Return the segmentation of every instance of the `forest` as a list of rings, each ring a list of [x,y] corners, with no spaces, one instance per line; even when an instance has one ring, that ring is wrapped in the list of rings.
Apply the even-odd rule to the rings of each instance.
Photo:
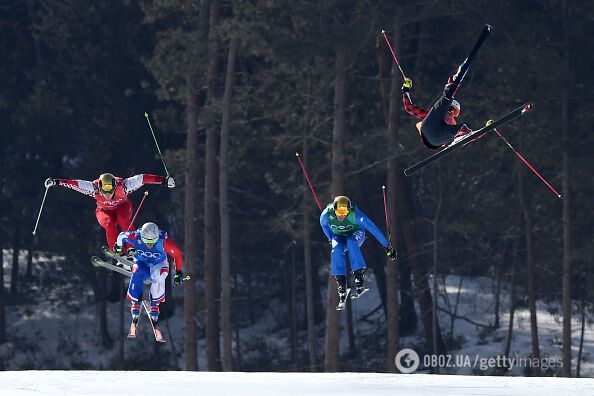
[[[177,187],[151,186],[134,225],[155,221],[184,251],[184,272],[193,278],[181,287],[169,284],[162,313],[165,318],[179,317],[183,324],[176,338],[179,364],[162,363],[160,369],[224,371],[397,371],[393,361],[404,337],[418,335],[416,348],[436,355],[457,349],[457,341],[438,311],[447,276],[490,278],[496,286],[491,328],[501,328],[499,298],[509,299],[510,330],[516,308],[529,311],[531,344],[525,355],[540,357],[536,304],[553,301],[560,306],[562,376],[579,376],[580,356],[571,336],[581,333],[570,318],[592,314],[593,200],[593,128],[594,3],[563,0],[490,1],[278,0],[145,0],[75,1],[7,0],[0,5],[0,117],[0,230],[1,234],[0,343],[18,343],[9,315],[20,307],[33,307],[47,299],[47,284],[61,285],[60,297],[53,304],[75,304],[97,316],[87,325],[97,328],[96,342],[105,350],[115,350],[124,369],[124,336],[110,329],[110,323],[128,320],[127,283],[121,275],[92,267],[89,260],[105,243],[105,233],[95,219],[93,199],[60,187],[44,188],[46,177],[93,180],[106,171],[122,178],[145,173],[174,176]],[[365,296],[338,313],[336,284],[330,274],[330,248],[319,225],[320,211],[295,154],[302,159],[323,209],[337,195],[346,195],[390,236],[399,258],[390,262],[379,244],[369,235],[362,251],[380,297],[371,332],[362,340],[353,309]],[[402,171],[433,153],[422,145],[413,118],[403,110],[402,76],[382,34],[384,30],[405,75],[412,80],[411,99],[426,109],[438,98],[447,79],[465,59],[485,24],[493,26],[455,98],[461,103],[461,120],[475,130],[528,101],[535,109],[408,177]],[[242,331],[280,304],[273,317],[275,329],[282,333],[283,358],[273,358],[261,344],[268,334],[242,339]],[[44,273],[44,290],[36,266],[40,257],[49,257],[52,270]],[[563,197],[559,197],[511,150],[512,146]],[[158,358],[171,351],[164,347],[143,351]],[[144,195],[139,191],[130,195],[135,211]],[[161,157],[147,123],[149,119],[162,153]],[[384,214],[382,185],[386,187],[387,219]],[[36,235],[31,234],[44,199]],[[147,358],[136,369],[153,367]],[[529,375],[545,375],[535,368]],[[3,358],[0,367],[12,367]]]

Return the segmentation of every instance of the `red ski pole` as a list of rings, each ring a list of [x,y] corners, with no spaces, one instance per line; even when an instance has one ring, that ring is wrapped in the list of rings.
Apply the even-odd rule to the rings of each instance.
[[[558,198],[562,198],[562,195],[557,192],[548,181],[545,180],[543,176],[541,176],[537,170],[520,154],[507,140],[496,128],[495,131],[504,141],[516,155],[519,158],[523,161],[525,165],[545,183],[557,196]]]
[[[386,188],[383,184],[382,188],[383,194],[383,199],[385,215],[385,219],[388,236],[389,243],[391,244],[391,234],[389,225],[388,214],[387,205],[386,192]]]
[[[140,209],[142,206],[145,199],[148,195],[149,194],[147,190],[146,192],[145,190],[144,195],[135,213],[126,231],[126,232],[130,230],[130,228],[133,224],[138,214]]]
[[[318,199],[317,195],[313,186],[310,180],[306,169],[300,156],[298,152],[297,151],[296,156],[299,162],[305,177],[312,192],[320,211],[322,210],[322,207]]]
[[[386,35],[385,29],[384,31],[382,28],[382,34],[386,42],[395,61],[404,79],[406,80],[406,77],[398,61],[391,45]]]

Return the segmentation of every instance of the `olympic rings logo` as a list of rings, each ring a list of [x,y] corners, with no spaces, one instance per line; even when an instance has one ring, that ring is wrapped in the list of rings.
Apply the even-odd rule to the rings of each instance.
[[[158,259],[162,257],[163,255],[162,253],[158,252],[153,252],[140,250],[136,250],[136,254],[138,254],[146,258],[153,259]]]

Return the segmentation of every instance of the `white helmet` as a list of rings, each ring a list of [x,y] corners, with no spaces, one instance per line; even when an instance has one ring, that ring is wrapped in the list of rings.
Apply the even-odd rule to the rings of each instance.
[[[149,222],[143,225],[141,229],[141,237],[142,241],[146,244],[154,244],[158,241],[159,237],[160,231],[158,227],[155,223]]]
[[[458,109],[459,111],[460,109],[460,103],[453,99],[450,105],[450,106]]]

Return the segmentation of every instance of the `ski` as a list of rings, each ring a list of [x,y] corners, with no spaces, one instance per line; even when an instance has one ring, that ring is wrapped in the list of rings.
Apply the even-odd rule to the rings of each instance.
[[[159,326],[154,323],[150,315],[148,304],[143,299],[142,304],[147,315],[152,327],[154,336],[155,337],[155,341],[163,343],[167,342],[166,341],[163,336],[160,330]]]
[[[336,310],[339,311],[344,310],[347,301],[351,290],[351,288],[347,288],[345,297],[343,301],[339,301],[338,306],[337,304]]]
[[[365,288],[359,293],[356,291],[352,294],[350,296],[351,299],[357,299],[365,293],[370,290],[369,288]]]
[[[480,137],[484,134],[502,125],[507,123],[533,109],[533,103],[528,102],[502,117],[498,119],[492,124],[479,129],[455,140],[447,146],[431,156],[404,170],[404,175],[409,176],[415,173],[456,149],[469,143],[476,138]]]
[[[126,269],[130,271],[134,263],[128,260],[124,257],[117,254],[111,251],[108,247],[102,245],[101,249],[102,253],[106,256],[114,259],[124,266],[125,270]]]
[[[96,256],[91,257],[91,263],[96,267],[102,267],[119,273],[129,277],[133,277],[131,271],[127,270],[126,269],[109,263],[103,260]]]
[[[482,45],[490,33],[492,29],[491,25],[486,24],[483,29],[478,39],[473,48],[466,59],[461,66],[459,71],[456,76],[451,87],[453,89],[461,83],[465,76],[469,68],[471,63],[475,57],[479,50]],[[449,97],[450,92],[447,92],[446,97]]]

